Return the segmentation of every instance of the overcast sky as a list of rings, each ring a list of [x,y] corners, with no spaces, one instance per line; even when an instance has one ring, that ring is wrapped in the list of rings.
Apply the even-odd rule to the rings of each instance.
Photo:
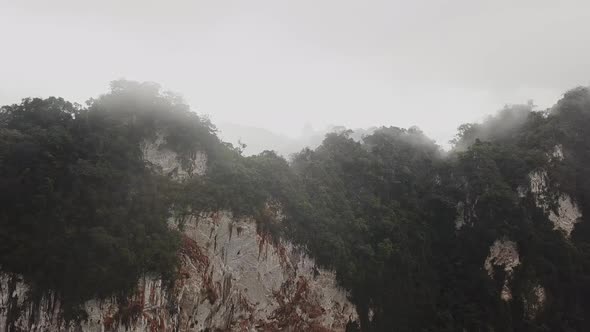
[[[330,124],[357,127],[380,125],[417,126],[441,143],[449,141],[460,123],[479,120],[508,103],[523,103],[532,98],[539,107],[550,107],[566,89],[590,83],[590,1],[457,0],[453,1],[281,0],[204,1],[192,0],[91,0],[0,0],[0,104],[14,103],[27,96],[60,96],[80,102],[107,91],[109,81],[119,78],[154,81],[182,95],[197,112],[210,115],[214,122],[230,122],[267,128],[286,135],[297,136],[306,121],[318,129]]]

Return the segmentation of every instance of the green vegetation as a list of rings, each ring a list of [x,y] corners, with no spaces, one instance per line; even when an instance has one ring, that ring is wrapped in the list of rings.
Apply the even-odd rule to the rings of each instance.
[[[170,180],[158,174],[143,160],[139,143],[147,137],[154,136],[157,127],[168,131],[167,140],[180,151],[192,150],[193,146],[176,143],[202,144],[217,140],[209,123],[201,120],[185,106],[160,93],[158,86],[128,82],[114,82],[110,93],[90,102],[86,109],[57,98],[24,100],[21,104],[3,107],[0,116],[0,182],[1,186],[0,223],[0,265],[4,270],[21,274],[32,287],[34,298],[39,298],[49,290],[54,290],[64,303],[64,314],[67,319],[84,317],[78,306],[86,299],[117,294],[122,299],[133,289],[141,274],[154,273],[170,280],[174,277],[179,239],[178,234],[167,227],[173,193]]]
[[[365,331],[590,331],[590,229],[586,221],[577,224],[569,240],[552,226],[545,211],[536,206],[533,194],[519,195],[519,189],[529,187],[529,173],[540,170],[548,172],[550,192],[572,196],[585,217],[590,210],[590,91],[586,87],[572,90],[551,110],[536,113],[529,104],[509,107],[482,124],[462,124],[451,152],[444,152],[418,129],[380,128],[359,142],[347,131],[329,134],[317,149],[301,151],[289,162],[269,151],[250,157],[241,156],[241,149],[219,141],[212,123],[194,113],[176,97],[164,93],[154,84],[116,81],[110,92],[82,107],[57,98],[25,100],[20,104],[1,108],[0,121],[0,265],[4,271],[22,274],[39,296],[53,289],[66,304],[66,317],[75,318],[83,300],[117,294],[123,299],[141,274],[153,273],[172,281],[176,274],[178,234],[166,225],[172,218],[181,225],[187,215],[225,209],[239,216],[253,216],[262,231],[288,238],[312,255],[320,265],[335,270],[342,286],[348,289],[361,317],[360,328]],[[207,153],[207,173],[178,183],[143,159],[140,144],[163,136],[166,148],[175,151],[184,169],[191,169],[198,150]],[[513,300],[499,299],[505,274],[499,267],[491,279],[482,267],[493,241],[506,237],[517,243],[521,262],[509,280]],[[546,304],[534,317],[527,312],[534,286],[541,285],[546,291]],[[268,205],[278,201],[286,219],[279,224],[269,218]],[[456,230],[457,207],[462,207],[464,227]],[[552,157],[555,146],[561,146],[565,159]],[[550,206],[556,209],[557,195],[550,196]]]
[[[321,263],[337,268],[342,284],[352,291],[353,300],[358,305],[364,330],[387,331],[455,331],[465,329],[469,331],[585,331],[590,327],[585,317],[590,311],[590,303],[587,299],[590,249],[586,223],[577,224],[570,241],[553,228],[545,213],[537,207],[531,194],[519,198],[518,187],[529,185],[528,173],[544,168],[549,174],[551,191],[566,193],[573,197],[586,216],[589,193],[586,181],[590,159],[587,127],[590,116],[589,89],[577,89],[569,93],[549,112],[532,112],[529,106],[517,106],[506,109],[484,123],[462,125],[455,143],[458,148],[443,158],[435,145],[414,129],[382,128],[359,144],[345,135],[330,135],[316,151],[305,151],[295,159],[293,166],[309,186],[306,191],[314,196],[314,208],[326,207],[327,219],[316,218],[316,243],[322,247],[309,246]],[[497,270],[494,279],[489,277],[483,267],[490,245],[505,236],[517,242],[521,263],[509,282],[514,297],[509,303],[499,298],[504,278],[502,270]],[[547,291],[547,303],[535,318],[526,315],[525,301],[533,301],[530,294],[537,283]],[[460,202],[467,207],[468,222],[461,230],[455,231],[456,206]],[[550,157],[556,144],[562,144],[565,160]],[[369,323],[369,310],[373,316]]]

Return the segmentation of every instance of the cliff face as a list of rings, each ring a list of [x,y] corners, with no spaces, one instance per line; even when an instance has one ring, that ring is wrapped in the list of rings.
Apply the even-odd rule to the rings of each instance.
[[[489,254],[484,263],[484,267],[489,276],[492,278],[494,277],[494,267],[497,266],[502,267],[506,275],[501,292],[500,296],[503,300],[508,301],[512,299],[511,291],[509,287],[509,283],[514,270],[520,263],[519,255],[516,242],[505,239],[500,240],[496,240],[490,248]]]
[[[0,325],[7,330],[28,331],[200,331],[208,330],[237,331],[277,331],[281,330],[306,331],[343,331],[349,320],[356,320],[357,316],[354,306],[347,300],[347,294],[337,286],[332,272],[316,268],[313,260],[304,255],[288,242],[276,241],[266,234],[259,233],[255,223],[250,220],[234,220],[229,212],[217,212],[189,220],[186,224],[180,256],[182,262],[179,277],[171,288],[163,286],[161,280],[146,277],[138,281],[137,290],[126,305],[120,305],[113,299],[88,301],[84,306],[89,318],[79,324],[66,325],[59,317],[59,303],[51,295],[36,302],[26,297],[28,287],[18,275],[0,274]]]
[[[530,190],[534,196],[536,205],[548,214],[548,218],[553,223],[554,229],[562,231],[568,239],[576,224],[581,220],[582,215],[575,201],[565,193],[555,192],[550,192],[548,185],[548,176],[545,170],[533,172],[529,175],[531,183]],[[552,207],[551,200],[555,200],[555,207]]]
[[[356,308],[347,300],[347,293],[337,286],[334,273],[316,267],[314,261],[305,255],[292,244],[259,231],[255,221],[248,218],[236,219],[230,212],[220,211],[192,217],[184,222],[181,249],[179,253],[181,264],[177,278],[172,286],[165,286],[161,280],[147,276],[138,281],[137,289],[124,305],[114,299],[92,300],[85,303],[84,308],[88,316],[85,321],[66,324],[60,317],[60,303],[53,294],[40,299],[31,299],[28,294],[29,286],[17,275],[0,273],[0,330],[15,331],[259,331],[343,331],[350,320],[357,320]],[[191,171],[183,170],[172,151],[162,148],[156,144],[143,146],[145,158],[179,180],[192,175],[202,175],[206,170],[206,157],[197,152]],[[278,207],[269,205],[268,212],[276,222],[281,222],[282,216]]]
[[[140,146],[144,159],[159,167],[159,171],[163,173],[171,176],[175,179],[180,181],[185,179],[194,175],[202,175],[206,172],[207,166],[207,155],[200,151],[196,151],[190,158],[191,162],[183,166],[178,160],[178,155],[166,146],[164,139],[162,134],[157,134],[155,140],[152,141],[148,140],[144,141]]]

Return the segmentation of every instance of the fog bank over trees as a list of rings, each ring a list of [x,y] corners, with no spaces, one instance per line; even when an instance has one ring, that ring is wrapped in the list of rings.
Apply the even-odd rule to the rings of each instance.
[[[245,144],[243,152],[246,155],[254,155],[262,152],[268,150],[274,151],[283,157],[287,158],[305,148],[309,148],[314,149],[321,144],[326,134],[331,133],[340,133],[349,129],[342,126],[329,126],[323,129],[315,130],[308,124],[304,126],[299,136],[293,137],[280,134],[267,129],[235,124],[226,122],[217,125],[218,133],[221,139],[234,145]],[[367,129],[358,128],[352,130],[349,137],[359,141],[365,136],[374,132],[378,127],[371,127]]]
[[[321,129],[315,129],[308,123],[302,129],[300,135],[294,137],[282,134],[267,129],[225,122],[217,125],[218,134],[221,139],[236,146],[240,144],[244,146],[243,153],[247,155],[254,155],[267,150],[273,151],[288,159],[292,155],[306,148],[314,149],[321,144],[325,136],[330,133],[340,133],[350,130],[349,137],[359,142],[365,137],[375,132],[380,127],[357,128],[353,129],[342,126],[331,125]],[[506,105],[494,114],[487,115],[483,118],[483,122],[465,123],[458,127],[455,137],[447,141],[433,140],[444,150],[463,150],[474,142],[476,138],[487,140],[496,139],[507,136],[520,129],[525,122],[529,113],[539,109],[530,99],[526,104]],[[418,126],[411,126],[417,130],[422,131]]]

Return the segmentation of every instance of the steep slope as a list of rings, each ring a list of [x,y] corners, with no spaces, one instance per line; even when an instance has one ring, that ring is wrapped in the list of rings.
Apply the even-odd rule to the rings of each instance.
[[[254,220],[242,219],[235,220],[229,212],[215,212],[187,222],[179,255],[181,263],[178,276],[172,287],[167,287],[160,278],[147,276],[140,278],[133,294],[124,303],[115,298],[88,301],[82,306],[89,316],[81,322],[65,322],[60,314],[60,300],[51,293],[39,300],[34,301],[28,297],[29,288],[19,275],[0,273],[0,326],[7,331],[174,331],[182,330],[197,331],[213,330],[230,331],[278,331],[290,328],[295,331],[344,331],[348,322],[356,320],[356,309],[347,299],[347,293],[337,286],[333,272],[316,267],[314,261],[298,250],[289,242],[275,242],[269,234],[259,234]]]
[[[159,90],[157,86],[127,82],[115,82],[111,92],[94,101],[89,109],[78,109],[60,99],[34,100],[2,109],[7,128],[3,128],[3,181],[10,181],[9,172],[38,172],[41,178],[52,179],[56,191],[78,174],[72,174],[63,180],[53,175],[63,170],[69,171],[84,158],[89,166],[86,171],[96,172],[111,189],[122,191],[122,197],[93,192],[96,201],[83,207],[92,216],[100,214],[93,225],[83,220],[66,220],[69,224],[57,233],[41,234],[20,244],[31,249],[25,261],[15,262],[19,252],[12,249],[3,252],[0,274],[0,327],[8,331],[175,331],[179,330],[272,331],[288,329],[318,331],[344,331],[348,323],[357,320],[356,308],[348,299],[347,292],[337,285],[335,274],[317,265],[304,249],[283,236],[285,217],[271,187],[277,181],[263,182],[277,177],[281,168],[287,169],[287,163],[273,155],[265,155],[248,160],[216,138],[211,126]],[[75,247],[83,261],[70,261],[69,254],[40,244],[54,241],[72,228],[93,231],[100,227],[107,243],[97,242],[104,248],[95,262],[92,243]],[[148,213],[159,212],[152,215],[162,234],[151,234],[140,217],[135,225],[128,220],[134,211],[122,203],[136,201],[143,193],[128,183],[135,175],[155,181],[147,193],[157,195],[153,201],[141,201]],[[4,206],[3,231],[2,236],[13,239],[31,232],[22,221],[29,219],[28,212]],[[48,166],[42,158],[25,171],[18,165],[18,146],[26,134],[37,145],[33,151],[54,157]],[[26,260],[40,259],[48,254],[66,265],[26,268]],[[127,266],[118,266],[113,263],[132,255],[134,249],[137,269],[128,274]],[[92,271],[108,268],[109,275],[65,274],[70,270],[86,268]],[[55,206],[41,208],[40,213],[48,215],[56,210],[70,212],[61,199],[55,201]],[[112,183],[113,174],[130,163],[138,166]],[[122,248],[113,239],[118,237],[125,243],[138,240],[138,247]],[[170,247],[149,240],[170,234]],[[47,136],[35,137],[40,133],[65,137],[46,146]],[[119,228],[104,227],[119,214],[126,217],[117,220]],[[62,220],[47,218],[47,224],[60,228]],[[95,284],[120,281],[126,282],[109,288]],[[164,269],[150,263],[161,261],[163,256],[169,265]],[[97,137],[89,145],[80,144],[84,136]],[[81,149],[75,157],[58,151]],[[43,196],[35,186],[31,186],[31,195]],[[83,187],[101,186],[93,179]],[[71,239],[77,243],[79,235],[75,231]],[[78,181],[88,181],[84,172]],[[67,198],[68,191],[58,194]],[[44,168],[59,165],[56,170]]]

